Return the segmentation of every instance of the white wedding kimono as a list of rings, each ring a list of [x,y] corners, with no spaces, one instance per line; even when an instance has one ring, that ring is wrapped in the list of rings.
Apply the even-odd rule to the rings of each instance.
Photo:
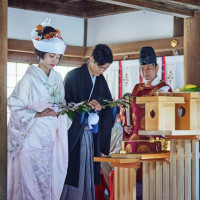
[[[34,118],[36,112],[40,112],[47,108],[51,108],[57,111],[57,107],[52,107],[52,103],[64,102],[64,87],[61,75],[54,70],[51,70],[49,77],[39,68],[35,66],[30,66],[23,77],[18,83],[10,97],[8,99],[8,106],[11,113],[10,120],[8,124],[8,171],[7,200],[59,200],[60,198],[66,176],[68,164],[68,130],[71,124],[70,120],[66,114],[58,117],[44,117]]]

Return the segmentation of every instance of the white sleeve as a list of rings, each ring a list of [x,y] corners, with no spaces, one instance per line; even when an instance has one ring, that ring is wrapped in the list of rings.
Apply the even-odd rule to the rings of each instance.
[[[117,129],[113,128],[115,129],[112,129],[112,133],[110,134],[114,134],[111,138],[114,136],[114,141],[111,141],[112,145],[111,143],[110,154],[115,153],[116,153],[121,150],[121,145],[123,138],[123,128],[117,124]]]
[[[8,106],[10,110],[12,119],[17,123],[19,122],[22,125],[28,126],[28,125],[30,122],[34,117],[36,113],[36,111],[34,110],[27,109],[31,93],[31,85],[30,80],[24,77],[23,77],[21,81],[18,82],[14,90],[10,96],[7,101]]]
[[[169,92],[170,88],[169,86],[165,86],[161,87],[158,91],[159,92]]]
[[[61,98],[62,102],[65,102],[65,95],[64,84],[62,79],[61,77],[60,84],[60,88]]]

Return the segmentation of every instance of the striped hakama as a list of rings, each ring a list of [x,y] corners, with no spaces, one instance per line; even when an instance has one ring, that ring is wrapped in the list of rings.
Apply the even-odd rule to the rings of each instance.
[[[94,179],[93,159],[94,155],[93,150],[93,134],[91,128],[90,130],[87,124],[87,120],[85,120],[85,126],[84,131],[81,142],[80,157],[80,164],[79,179],[78,188],[75,187],[70,185],[64,185],[62,195],[60,200],[95,200]]]

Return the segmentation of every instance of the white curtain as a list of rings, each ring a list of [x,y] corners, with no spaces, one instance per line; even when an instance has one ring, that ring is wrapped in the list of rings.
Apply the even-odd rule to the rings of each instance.
[[[184,56],[182,55],[176,56],[169,56],[165,57],[166,63],[166,83],[170,85],[173,91],[176,87],[182,88],[184,84]]]
[[[118,99],[119,93],[119,61],[114,61],[109,67],[103,74],[108,84],[108,86],[111,92],[112,97],[114,100]]]
[[[162,80],[162,57],[157,57],[157,64],[159,65],[159,69],[157,74],[160,79]]]
[[[166,67],[165,79],[167,84],[171,86],[173,90],[178,87],[182,88],[184,84],[184,59],[183,55],[177,56],[179,55],[175,56],[169,56],[165,57]],[[132,93],[132,91],[135,85],[140,82],[139,65],[139,61],[140,60],[137,59],[133,60],[126,60],[122,61],[122,96],[126,93]],[[119,93],[119,61],[114,61],[106,71],[104,72],[104,76],[107,82],[112,95],[113,99],[118,99]],[[162,78],[162,57],[157,57],[157,62],[159,66],[158,75],[161,80]]]
[[[128,60],[122,61],[122,95],[124,95],[126,93],[132,93],[134,87],[138,82],[139,84],[139,63],[138,59],[136,60]]]
[[[122,61],[122,93],[123,95],[128,92],[128,93],[132,93],[132,91],[135,85],[140,82],[139,63],[139,59],[136,59],[132,60]],[[162,78],[162,59],[163,58],[159,57],[157,59],[158,66],[159,64],[159,69],[158,74],[159,78]]]

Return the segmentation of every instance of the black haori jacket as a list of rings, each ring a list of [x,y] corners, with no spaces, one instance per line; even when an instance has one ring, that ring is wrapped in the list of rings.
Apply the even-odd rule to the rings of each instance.
[[[80,103],[81,101],[88,100],[92,89],[92,82],[90,74],[86,63],[79,68],[77,68],[71,71],[66,75],[64,83],[65,89],[65,96],[66,102]],[[72,186],[78,187],[79,176],[80,162],[80,139],[83,133],[84,129],[84,122],[80,126],[81,118],[81,114],[76,113],[71,126],[68,132],[69,154],[69,160],[67,176],[64,184],[70,185],[74,185]],[[98,134],[93,134],[94,148],[94,155],[99,157],[101,152],[107,155],[109,154],[110,145],[111,131],[113,125],[112,118],[112,109],[108,107],[105,109],[100,111],[99,115],[100,121],[99,119]],[[111,94],[106,81],[103,75],[99,75],[96,79],[95,85],[90,100],[97,99],[99,98],[112,100]],[[100,183],[100,163],[94,162],[94,180],[96,186]]]

